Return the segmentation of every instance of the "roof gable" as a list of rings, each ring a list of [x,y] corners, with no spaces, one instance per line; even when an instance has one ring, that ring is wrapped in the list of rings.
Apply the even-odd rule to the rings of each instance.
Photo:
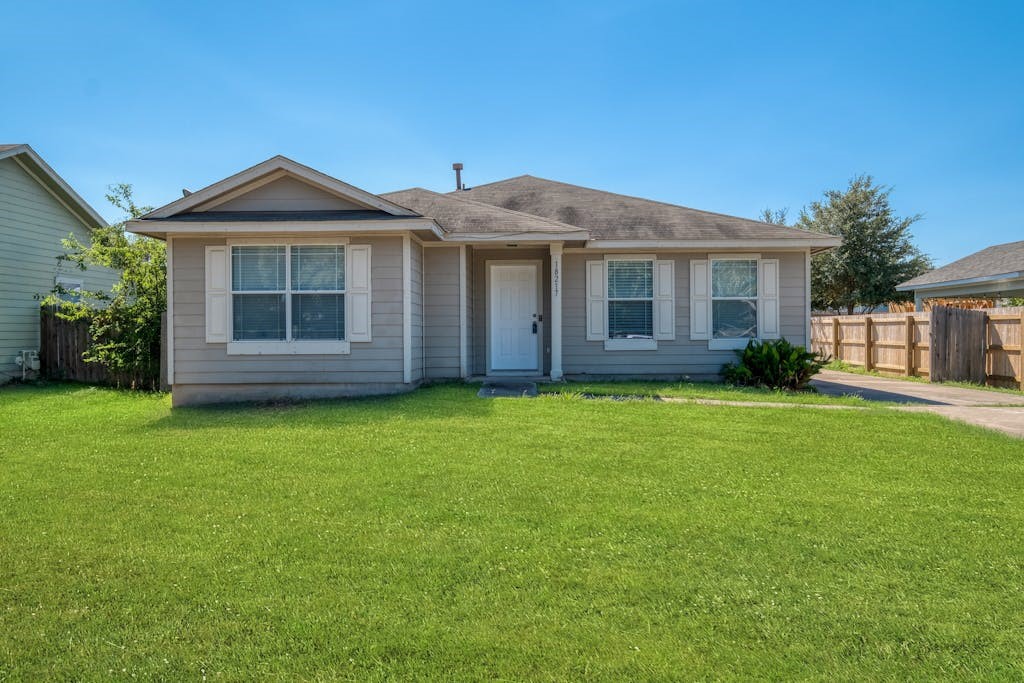
[[[107,225],[106,221],[81,197],[27,144],[0,144],[0,159],[11,158],[31,177],[59,202],[88,229],[96,229]]]
[[[147,214],[143,219],[166,218],[186,213],[247,210],[258,211],[321,210],[374,210],[397,216],[417,216],[406,208],[282,156],[277,156],[183,197]]]

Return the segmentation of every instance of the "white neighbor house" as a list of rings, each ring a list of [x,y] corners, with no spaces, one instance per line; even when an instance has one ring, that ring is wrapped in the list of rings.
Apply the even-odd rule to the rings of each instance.
[[[169,316],[168,373],[175,405],[269,398],[357,395],[407,391],[425,381],[476,376],[531,378],[712,378],[752,338],[784,338],[806,346],[809,339],[810,255],[838,245],[835,237],[525,176],[444,194],[417,188],[377,196],[279,155],[131,221],[128,229],[168,241]]]

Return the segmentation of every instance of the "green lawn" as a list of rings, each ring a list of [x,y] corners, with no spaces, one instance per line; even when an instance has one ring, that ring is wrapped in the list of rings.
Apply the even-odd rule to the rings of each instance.
[[[848,405],[865,407],[880,406],[880,402],[869,402],[857,396],[834,397],[817,393],[813,388],[802,391],[770,390],[732,386],[720,383],[698,382],[605,381],[601,382],[563,382],[538,385],[540,393],[590,397],[680,398],[694,400],[814,404]]]
[[[939,678],[1018,679],[1024,676],[1024,442],[927,415],[877,411],[722,407],[645,401],[621,402],[550,396],[529,400],[477,400],[474,386],[439,386],[396,398],[288,406],[174,410],[165,396],[58,385],[0,388],[0,680],[332,678],[610,680],[721,678],[820,679]]]

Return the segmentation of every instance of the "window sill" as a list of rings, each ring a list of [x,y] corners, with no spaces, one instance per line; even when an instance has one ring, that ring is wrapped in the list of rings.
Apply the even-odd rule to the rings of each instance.
[[[227,343],[227,355],[348,355],[350,351],[350,342],[346,341],[236,341]]]
[[[656,340],[652,339],[607,339],[604,343],[604,347],[606,351],[626,351],[649,350],[657,350],[658,346]]]
[[[753,338],[731,338],[729,339],[712,339],[708,341],[708,350],[743,350]]]

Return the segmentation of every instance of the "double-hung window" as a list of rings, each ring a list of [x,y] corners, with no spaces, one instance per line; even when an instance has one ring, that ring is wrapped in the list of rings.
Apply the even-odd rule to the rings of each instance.
[[[602,260],[586,261],[587,308],[586,313],[586,340],[604,342],[605,351],[626,351],[657,350],[659,341],[675,340],[675,280],[673,259],[660,260],[649,255],[620,255],[608,254]]]
[[[654,339],[654,268],[652,260],[610,260],[607,265],[607,339]]]
[[[346,294],[345,249],[343,245],[282,245],[236,245],[231,247],[231,338],[233,342],[279,342],[342,341],[346,340],[345,298]]]
[[[712,339],[749,339],[758,337],[758,266],[757,259],[716,259],[711,261],[712,331]]]
[[[775,339],[780,337],[779,312],[779,259],[744,253],[740,254],[712,254],[706,259],[690,260],[690,338],[694,340],[707,340],[710,349],[741,349],[752,339]]]

